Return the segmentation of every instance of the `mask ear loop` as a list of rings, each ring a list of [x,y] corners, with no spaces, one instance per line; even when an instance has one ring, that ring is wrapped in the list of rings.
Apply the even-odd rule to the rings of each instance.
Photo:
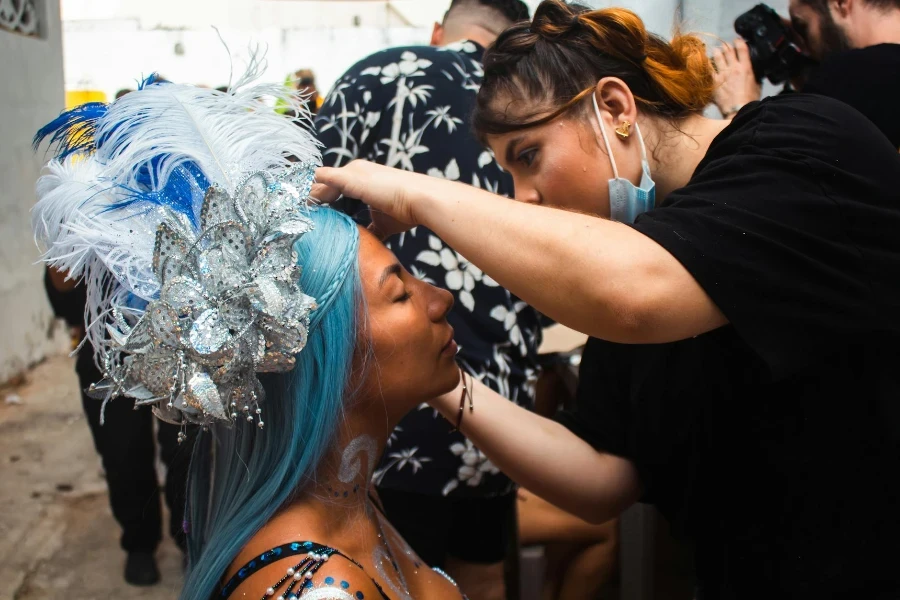
[[[614,178],[619,179],[617,167],[603,122],[601,116],[596,98],[596,94],[592,94],[592,101],[594,110],[608,154],[612,167]],[[639,129],[637,134],[640,136]],[[642,150],[643,148],[643,142],[642,144]]]
[[[605,128],[602,121],[601,116],[595,94],[592,94],[592,102],[594,110],[601,132],[602,137],[608,153],[612,167],[614,176],[617,180],[619,177],[617,167]],[[642,161],[648,162],[645,144],[640,129],[639,124],[635,121],[634,126],[639,142]]]
[[[645,145],[639,126],[636,121],[634,124],[636,134],[639,141],[641,153],[641,157],[643,162],[649,163],[647,156]]]

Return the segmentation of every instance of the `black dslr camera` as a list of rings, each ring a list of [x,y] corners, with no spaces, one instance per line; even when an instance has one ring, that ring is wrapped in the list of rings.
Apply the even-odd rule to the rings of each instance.
[[[754,74],[759,82],[766,78],[775,85],[780,84],[803,72],[812,62],[808,56],[794,41],[794,33],[782,20],[780,16],[770,7],[764,4],[760,4],[737,17],[734,27],[736,32],[747,42]]]

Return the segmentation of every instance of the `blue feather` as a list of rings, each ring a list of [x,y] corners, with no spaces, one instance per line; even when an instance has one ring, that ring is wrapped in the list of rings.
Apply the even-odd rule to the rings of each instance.
[[[57,118],[38,130],[33,139],[33,145],[35,152],[43,140],[49,137],[51,145],[57,145],[57,158],[61,160],[74,153],[92,153],[96,148],[96,142],[94,136],[96,122],[108,112],[108,104],[99,102],[89,102],[62,112]]]
[[[128,189],[126,198],[108,207],[106,211],[114,211],[141,202],[167,207],[188,217],[193,226],[198,226],[199,214],[206,191],[211,185],[197,165],[191,162],[186,162],[173,169],[164,186],[159,187],[157,167],[165,157],[161,155],[139,165],[136,176],[139,189]]]
[[[158,73],[155,72],[150,75],[142,80],[138,85],[137,89],[141,90],[150,85],[164,83],[168,83],[168,80],[162,79]]]
[[[99,144],[94,138],[95,125],[97,120],[107,114],[109,104],[101,102],[88,102],[62,112],[59,116],[37,131],[33,139],[33,147],[35,151],[44,140],[50,136],[50,145],[57,145],[57,158],[61,160],[76,152],[93,152]],[[141,81],[138,86],[139,91],[147,86],[166,82],[155,72]]]
[[[164,185],[159,185],[159,166],[168,155],[160,154],[136,166],[135,179],[139,189],[131,190],[128,198],[110,207],[110,211],[128,206],[136,202],[144,202],[168,207],[188,217],[192,224],[197,225],[199,221],[199,213],[206,190],[210,187],[210,183],[198,166],[192,162],[184,162],[173,170]],[[169,83],[154,72],[139,83],[137,89],[142,90],[151,85]],[[100,139],[98,146],[102,145],[106,139]],[[108,133],[113,134],[115,128]]]
[[[160,154],[136,166],[135,177],[138,189],[127,189],[125,199],[107,208],[107,212],[117,210],[138,202],[166,206],[187,216],[193,224],[197,226],[199,213],[204,195],[210,184],[196,163],[186,162],[173,170],[164,185],[160,186],[158,173],[160,165],[167,156]],[[57,146],[56,158],[62,160],[74,153],[92,153],[103,146],[115,127],[102,138],[96,138],[96,125],[108,112],[109,104],[94,102],[80,105],[64,112],[37,132],[33,141],[35,151],[43,140],[49,138],[50,144]],[[141,82],[138,89],[165,82],[155,72]]]

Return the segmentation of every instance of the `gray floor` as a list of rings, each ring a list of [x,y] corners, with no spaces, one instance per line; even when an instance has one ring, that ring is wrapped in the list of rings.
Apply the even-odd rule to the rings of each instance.
[[[113,598],[156,600],[176,598],[181,582],[180,553],[170,540],[166,540],[158,552],[163,578],[161,585],[151,588],[137,588],[127,585],[121,578],[124,556],[118,547],[119,529],[111,515],[100,467],[82,411],[71,358],[59,357],[48,360],[29,373],[25,385],[0,391],[0,544],[0,600],[42,600],[50,598],[65,598],[69,600],[95,600]],[[4,401],[11,393],[19,396],[21,404],[10,404]]]

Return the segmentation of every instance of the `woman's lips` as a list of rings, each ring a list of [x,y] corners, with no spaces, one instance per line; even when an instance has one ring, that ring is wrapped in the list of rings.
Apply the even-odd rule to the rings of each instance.
[[[454,338],[454,332],[451,326],[448,342],[442,347],[441,354],[443,356],[455,356],[458,351],[458,346]]]

